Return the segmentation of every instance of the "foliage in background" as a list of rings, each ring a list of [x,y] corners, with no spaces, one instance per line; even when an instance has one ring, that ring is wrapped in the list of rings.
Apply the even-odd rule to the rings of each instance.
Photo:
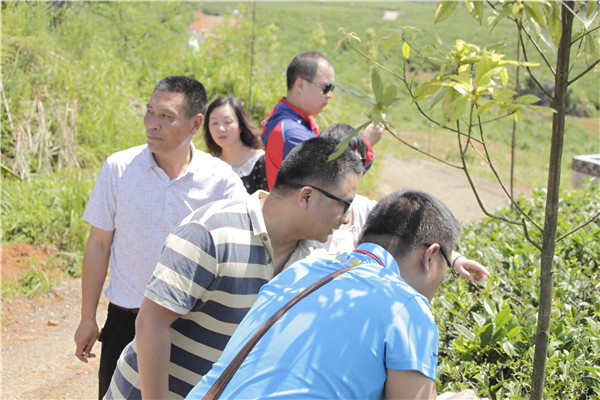
[[[480,261],[491,269],[491,276],[486,286],[477,286],[460,279],[444,284],[431,304],[440,330],[440,341],[438,390],[445,391],[472,387],[483,391],[479,395],[493,399],[526,399],[530,390],[536,328],[539,285],[539,252],[528,242],[522,239],[521,234],[503,221],[487,218],[465,228],[459,246],[460,251]],[[597,295],[600,290],[600,220],[596,220],[557,244],[555,261],[555,301],[551,329],[553,333],[549,349],[545,394],[548,398],[565,399],[586,399],[600,397],[600,300]],[[600,208],[600,196],[596,185],[589,183],[578,190],[566,191],[561,194],[559,230],[566,230],[572,225],[584,222],[587,215]],[[546,190],[539,189],[530,197],[518,199],[519,206],[532,215],[544,211]],[[506,207],[500,214],[511,217],[511,209]]]
[[[6,178],[2,181],[2,242],[26,243],[31,244],[37,243],[52,244],[55,249],[64,255],[74,252],[83,252],[87,238],[89,225],[81,219],[94,182],[93,177],[88,173],[73,171],[54,173],[51,178],[22,181]]]

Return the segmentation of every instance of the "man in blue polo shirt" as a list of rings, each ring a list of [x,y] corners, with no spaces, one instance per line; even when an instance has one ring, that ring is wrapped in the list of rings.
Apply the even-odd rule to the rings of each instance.
[[[297,262],[262,288],[253,307],[241,323],[213,368],[189,394],[187,398],[200,398],[208,391],[227,366],[258,328],[292,298],[322,277],[347,266],[354,267],[300,300],[264,334],[242,363],[221,394],[221,398],[280,398],[309,399],[320,398],[367,399],[371,398],[432,399],[436,398],[436,377],[438,346],[438,331],[429,307],[429,302],[446,276],[450,262],[447,257],[460,235],[458,223],[447,207],[434,197],[418,191],[406,191],[391,194],[382,199],[370,214],[358,247],[355,251],[332,258],[313,258]],[[464,399],[477,398],[471,390],[448,398]]]

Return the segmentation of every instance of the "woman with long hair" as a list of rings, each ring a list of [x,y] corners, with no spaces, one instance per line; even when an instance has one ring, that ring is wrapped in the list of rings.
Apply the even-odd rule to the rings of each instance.
[[[232,95],[218,97],[208,107],[204,121],[204,137],[208,152],[228,163],[241,178],[249,194],[253,194],[257,189],[268,190],[265,166],[264,153],[260,139],[260,132],[252,122],[240,101]]]

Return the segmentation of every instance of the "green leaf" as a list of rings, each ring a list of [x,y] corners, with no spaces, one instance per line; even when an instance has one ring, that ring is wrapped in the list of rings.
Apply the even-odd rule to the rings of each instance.
[[[497,330],[501,328],[509,322],[512,318],[510,311],[510,307],[506,306],[496,315],[495,321],[496,327]]]
[[[502,345],[502,347],[506,354],[507,354],[513,357],[516,356],[517,356],[517,352],[516,352],[512,343],[508,342],[504,342]]]
[[[538,3],[532,2],[523,2],[525,14],[526,16],[534,21],[541,27],[547,27],[547,22],[544,10],[539,7]]]
[[[600,379],[597,378],[592,376],[582,376],[579,380],[588,386],[595,388],[596,390],[600,390]]]
[[[396,86],[397,85],[389,85],[385,90],[383,96],[381,100],[381,106],[382,108],[386,108],[393,103],[398,100],[396,96],[397,96],[397,92],[398,90]]]
[[[479,337],[480,339],[481,346],[484,348],[488,347],[491,343],[493,335],[493,327],[491,323],[490,323],[479,329],[475,337]]]
[[[532,104],[537,102],[541,100],[536,96],[531,94],[526,94],[515,99],[515,103],[526,104]]]
[[[409,59],[410,51],[410,47],[406,41],[402,44],[402,53],[405,59]]]
[[[434,24],[442,21],[450,17],[456,8],[459,2],[451,1],[440,1],[437,6],[435,12]]]
[[[471,1],[465,0],[465,6],[468,12],[474,19],[478,21],[481,26],[482,23],[484,10],[483,12],[483,2],[481,1]]]
[[[375,67],[372,71],[372,88],[375,95],[376,100],[378,103],[381,99],[383,94],[383,84],[379,73]]]
[[[509,340],[513,338],[519,334],[521,330],[521,328],[520,326],[516,326],[510,330],[507,335],[507,339],[509,339]]]
[[[451,116],[451,123],[453,124],[464,115],[466,107],[468,103],[468,98],[464,96],[461,96],[456,100],[453,114]]]
[[[496,314],[492,307],[489,303],[487,299],[486,298],[483,302],[483,305],[485,310],[488,314],[488,315],[492,316],[492,317],[496,315]]]
[[[429,81],[422,84],[417,87],[414,93],[414,97],[413,101],[418,101],[426,98],[432,95],[437,92],[440,88],[441,84],[438,82],[433,81]]]
[[[473,341],[475,338],[475,334],[470,330],[463,326],[459,324],[455,324],[454,327],[463,337],[469,341]]]
[[[371,121],[368,121],[357,127],[343,140],[338,144],[335,151],[328,158],[329,161],[335,160],[338,157],[346,150],[350,141],[357,133],[362,131],[366,126],[368,126]]]
[[[596,42],[592,36],[593,35],[588,35],[584,38],[585,42],[585,60],[588,65],[589,65],[592,60],[594,60],[598,59],[598,48],[596,44]]]
[[[475,82],[478,89],[483,86],[488,84],[487,83],[486,81],[485,85],[482,81],[482,78],[486,75],[489,70],[489,59],[487,53],[488,52],[483,52],[483,54],[478,64],[477,63],[477,68],[475,78]]]
[[[547,28],[555,46],[558,47],[559,45],[562,31],[562,27],[560,15],[560,7],[558,2],[552,2],[551,7],[551,13],[548,19],[548,24]]]

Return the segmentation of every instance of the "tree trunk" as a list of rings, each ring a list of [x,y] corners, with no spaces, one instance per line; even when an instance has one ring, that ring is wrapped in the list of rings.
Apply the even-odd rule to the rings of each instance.
[[[531,400],[543,400],[544,384],[553,297],[553,259],[555,251],[560,185],[561,162],[564,138],[566,99],[566,94],[568,83],[568,71],[570,55],[570,45],[573,20],[574,1],[562,3],[561,9],[562,33],[557,55],[557,62],[555,82],[555,89],[553,106],[556,112],[553,116],[551,150],[550,156],[545,218],[541,258],[540,290],[537,331],[533,369]]]

